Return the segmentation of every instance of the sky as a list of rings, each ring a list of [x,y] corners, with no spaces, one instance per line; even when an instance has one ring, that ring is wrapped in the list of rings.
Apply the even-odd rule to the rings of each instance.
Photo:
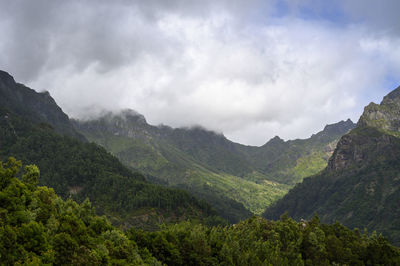
[[[306,138],[322,129],[326,125],[350,118],[355,122],[362,113],[364,106],[371,102],[380,102],[383,96],[400,85],[400,21],[397,14],[400,9],[400,0],[339,0],[335,1],[315,0],[219,0],[192,1],[188,0],[107,1],[73,0],[0,0],[0,69],[7,71],[18,81],[38,91],[48,91],[70,117],[82,119],[94,118],[104,110],[115,111],[130,108],[144,115],[149,123],[155,125],[161,124],[177,127],[198,125],[222,133],[231,140],[248,145],[261,145],[277,135],[284,139]]]

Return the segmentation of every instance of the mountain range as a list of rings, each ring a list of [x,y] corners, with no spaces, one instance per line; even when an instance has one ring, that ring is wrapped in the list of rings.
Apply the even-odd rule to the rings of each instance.
[[[349,227],[379,231],[396,244],[400,243],[400,215],[398,207],[400,191],[399,163],[400,159],[400,87],[389,93],[380,104],[369,103],[356,125],[350,120],[329,125],[309,138],[285,141],[276,136],[260,147],[243,145],[230,141],[223,135],[200,127],[176,128],[149,125],[143,115],[131,110],[125,110],[118,113],[106,113],[93,120],[71,120],[55,102],[48,92],[38,93],[22,84],[16,83],[8,73],[0,71],[0,160],[4,160],[13,155],[27,164],[35,163],[41,170],[40,184],[50,186],[64,198],[72,198],[80,202],[89,198],[100,214],[106,214],[111,221],[124,227],[136,226],[155,230],[161,222],[172,223],[188,219],[192,219],[211,224],[223,224],[225,219],[234,224],[254,214],[260,214],[269,219],[277,219],[286,212],[296,219],[311,219],[316,212],[322,221],[328,223],[340,222]]]
[[[214,218],[222,220],[216,216],[216,212],[204,201],[199,201],[185,191],[177,189],[170,189],[147,182],[142,174],[132,171],[118,161],[115,157],[99,146],[88,142],[85,137],[75,130],[68,117],[55,102],[47,92],[39,93],[21,84],[15,82],[12,76],[0,70],[0,160],[3,161],[12,155],[27,164],[35,164],[41,169],[39,184],[51,187],[64,198],[73,198],[80,202],[89,198],[97,209],[99,214],[107,215],[114,223],[126,226],[136,225],[146,228],[157,228],[161,222],[174,222],[191,218],[202,220],[207,219],[211,222]]]
[[[223,135],[200,127],[182,128],[173,128],[166,126],[154,126],[147,123],[144,116],[132,110],[125,110],[119,113],[113,113],[109,112],[96,119],[83,121],[73,120],[74,127],[90,141],[97,143],[116,156],[127,166],[146,174],[150,181],[169,186],[183,188],[198,197],[207,201],[225,218],[232,222],[236,222],[250,216],[249,210],[255,214],[261,214],[267,206],[285,194],[295,183],[300,182],[306,176],[317,173],[324,168],[340,137],[354,127],[353,121],[349,120],[326,126],[323,130],[307,139],[285,141],[276,136],[261,147],[247,146],[230,141]]]
[[[323,224],[317,216],[310,217],[307,212],[318,210],[322,215],[321,219],[330,222],[343,218],[345,223],[361,224],[389,235],[394,242],[398,244],[399,161],[399,89],[388,95],[381,104],[367,106],[355,129],[350,120],[327,126],[320,132],[305,140],[284,141],[276,137],[260,147],[246,146],[229,141],[223,135],[197,127],[173,129],[165,126],[155,127],[146,123],[144,117],[132,111],[125,111],[120,114],[109,114],[92,121],[71,121],[47,92],[38,93],[15,81],[8,73],[0,71],[0,260],[5,265],[266,265],[400,265],[400,251],[381,236],[348,229],[339,223]],[[286,209],[297,218],[304,217],[310,220],[296,222],[284,214],[278,221],[269,221],[257,216],[229,225],[219,214],[233,223],[265,207],[302,179],[288,194],[265,212],[266,216],[275,216]],[[219,210],[225,205],[229,211]],[[198,200],[193,194],[208,201]],[[316,173],[313,177],[303,177]]]
[[[371,103],[366,107],[355,128],[341,138],[332,156],[329,160],[328,165],[321,173],[307,178],[300,184],[296,185],[289,193],[266,210],[263,216],[270,219],[276,219],[285,212],[297,219],[308,219],[317,212],[323,222],[332,223],[337,221],[352,228],[366,228],[371,231],[375,230],[382,233],[394,243],[400,245],[400,138],[400,87],[384,97],[380,104]]]

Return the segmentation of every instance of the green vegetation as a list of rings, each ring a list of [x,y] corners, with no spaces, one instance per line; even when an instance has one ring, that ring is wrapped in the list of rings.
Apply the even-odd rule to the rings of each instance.
[[[112,226],[106,218],[97,216],[89,201],[78,204],[70,199],[64,201],[54,193],[54,190],[46,187],[37,187],[39,176],[39,169],[33,165],[26,166],[20,174],[21,163],[12,158],[5,163],[0,163],[0,257],[2,264],[9,265],[151,265],[336,265],[396,265],[400,263],[400,250],[392,246],[382,236],[362,234],[358,230],[352,231],[337,223],[333,225],[320,224],[318,217],[298,223],[284,215],[280,221],[274,222],[255,217],[229,227],[211,227],[199,224],[185,222],[164,227],[161,231],[151,232],[133,228],[124,233]]]
[[[287,190],[286,186],[275,183],[271,184],[257,184],[239,177],[211,170],[201,165],[192,158],[173,146],[157,139],[152,139],[151,142],[145,142],[141,140],[110,134],[106,132],[95,132],[95,134],[87,134],[86,136],[89,140],[101,145],[118,157],[123,163],[132,169],[136,169],[147,174],[150,181],[170,186],[184,189],[199,198],[207,201],[224,218],[234,223],[247,218],[253,214],[247,210],[254,211],[259,214],[265,209],[265,206],[284,194]]]
[[[146,263],[155,265],[158,261],[149,254],[139,253],[137,245],[126,237],[123,232],[111,226],[109,222],[103,217],[96,217],[89,201],[78,204],[70,199],[64,201],[54,193],[53,189],[36,186],[39,176],[39,169],[34,165],[26,166],[24,173],[20,174],[21,163],[12,158],[5,163],[0,163],[0,259],[2,265],[40,265],[44,264],[67,265],[142,265]],[[15,177],[20,176],[21,180]]]
[[[67,135],[84,141],[86,139],[74,129],[68,117],[55,102],[48,92],[37,93],[37,92],[19,83],[16,83],[13,77],[6,72],[0,70],[0,109],[6,109],[10,112],[26,119],[35,124],[45,123],[52,126],[56,132],[62,135]]]
[[[322,152],[313,152],[311,155],[307,156],[301,157],[297,160],[296,165],[294,168],[290,169],[290,171],[288,175],[292,175],[296,179],[294,180],[298,180],[301,182],[304,178],[315,174],[320,172],[327,167],[327,160],[325,159],[326,155]]]
[[[225,223],[206,202],[198,200],[188,193],[180,189],[168,189],[161,186],[147,182],[142,174],[136,173],[119,162],[117,158],[98,145],[88,143],[86,139],[76,131],[68,117],[55,102],[48,93],[38,93],[33,90],[15,82],[13,78],[6,72],[0,71],[0,160],[4,160],[11,156],[18,157],[26,163],[38,165],[43,173],[39,184],[52,187],[63,198],[72,198],[81,203],[86,197],[90,199],[97,208],[99,214],[105,214],[116,224],[127,226],[136,225],[144,228],[155,229],[163,222],[170,223],[190,219],[200,220],[207,223]]]
[[[46,124],[36,125],[8,111],[3,110],[0,114],[0,159],[4,159],[11,155],[20,158],[26,163],[38,165],[42,171],[42,177],[39,184],[50,186],[55,189],[56,193],[65,198],[71,197],[81,203],[86,198],[90,198],[99,213],[112,217],[112,221],[117,224],[134,225],[155,229],[160,222],[174,222],[189,219],[206,219],[210,222],[216,214],[207,203],[199,201],[185,191],[178,189],[168,189],[145,181],[145,177],[138,173],[134,173],[123,165],[113,156],[97,145],[90,143],[85,143],[67,136],[61,136]],[[157,220],[149,219],[148,215],[153,217],[156,212]],[[220,220],[216,216],[215,221]]]
[[[400,253],[399,249],[392,247],[384,238],[373,233],[369,238],[366,233],[362,234],[357,230],[352,231],[338,223],[331,225],[321,224],[317,216],[307,222],[297,222],[285,216],[280,221],[272,222],[258,217],[254,217],[231,227],[209,227],[184,223],[168,227],[161,231],[148,233],[140,230],[132,229],[127,232],[128,238],[134,240],[139,247],[139,254],[150,252],[160,261],[168,265],[396,265],[400,263]]]
[[[227,140],[224,136],[198,127],[174,129],[165,126],[155,127],[146,123],[144,117],[132,111],[127,110],[117,115],[107,114],[97,120],[87,121],[74,121],[75,126],[88,140],[99,144],[116,156],[127,166],[145,173],[150,181],[169,186],[183,188],[197,197],[205,200],[215,208],[219,214],[231,222],[235,223],[248,217],[252,214],[261,214],[267,206],[283,196],[294,183],[299,182],[308,175],[317,173],[325,168],[329,158],[339,137],[353,127],[351,120],[326,127],[323,131],[305,140],[285,141],[275,138],[262,147],[254,147],[237,144]]]
[[[184,188],[197,196],[206,200],[210,197],[210,194],[222,194],[227,199],[233,200],[242,204],[254,214],[261,214],[267,206],[277,199],[283,196],[288,190],[287,185],[265,180],[256,183],[247,178],[243,178],[217,171],[214,171],[199,164],[195,160],[184,154],[177,148],[155,140],[147,143],[135,139],[103,133],[99,138],[89,134],[84,135],[91,141],[93,141],[103,146],[114,154],[126,165],[158,178],[155,182],[165,183],[171,186]],[[235,214],[224,217],[234,222],[247,218],[248,214],[244,215],[238,214]],[[221,213],[225,212],[220,205],[226,199],[220,198],[219,202],[217,201],[213,205],[215,209]]]
[[[400,191],[400,139],[384,133],[377,129],[366,127],[359,127],[346,136],[339,142],[338,147],[330,162],[328,169],[317,175],[304,179],[303,183],[297,185],[286,195],[272,206],[266,210],[264,217],[271,219],[278,219],[286,210],[293,217],[297,219],[309,219],[316,211],[321,217],[322,221],[329,223],[338,221],[351,228],[366,228],[370,230],[375,230],[385,235],[393,244],[400,245],[400,216],[398,212],[398,207]]]
[[[314,135],[307,139],[300,139],[285,141],[276,136],[264,145],[260,147],[238,146],[240,151],[244,153],[256,172],[262,173],[264,176],[258,176],[259,180],[269,180],[289,185],[291,187],[302,181],[305,177],[319,173],[326,167],[328,160],[332,154],[340,137],[354,127],[354,125],[351,120],[347,120],[331,125],[327,125],[324,130]]]
[[[271,219],[278,219],[280,215],[286,211],[293,217],[297,219],[303,218],[308,219],[316,212],[320,215],[323,222],[331,223],[338,221],[351,228],[365,228],[380,232],[396,245],[400,245],[400,215],[398,207],[400,200],[400,116],[400,87],[384,97],[380,105],[372,103],[366,107],[355,129],[341,138],[333,155],[330,159],[326,170],[314,176],[304,179],[303,183],[297,185],[284,197],[266,210],[264,217]]]

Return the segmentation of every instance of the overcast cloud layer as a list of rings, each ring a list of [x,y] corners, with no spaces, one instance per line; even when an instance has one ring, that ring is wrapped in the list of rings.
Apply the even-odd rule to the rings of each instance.
[[[372,0],[336,1],[311,0],[299,1],[187,1],[183,0],[117,1],[59,1],[55,0],[17,1],[0,0],[0,69],[7,71],[20,81],[37,90],[48,90],[67,114],[77,118],[91,117],[102,109],[118,111],[122,108],[131,108],[143,114],[150,123],[177,126],[199,125],[223,133],[232,140],[246,144],[261,145],[275,135],[288,139],[309,137],[327,124],[350,118],[356,121],[365,105],[372,101],[379,102],[385,94],[400,84],[400,21],[397,13],[400,8],[400,0],[377,1]]]

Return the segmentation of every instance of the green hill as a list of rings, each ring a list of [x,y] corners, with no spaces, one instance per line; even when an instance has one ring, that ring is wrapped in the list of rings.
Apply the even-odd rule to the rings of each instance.
[[[222,135],[200,127],[186,128],[173,128],[166,126],[153,126],[148,124],[143,116],[130,109],[117,114],[107,113],[95,120],[83,121],[73,121],[74,127],[89,140],[101,145],[117,157],[130,168],[139,170],[147,175],[148,180],[173,187],[180,187],[209,202],[219,213],[232,222],[236,222],[250,216],[249,210],[255,214],[261,214],[267,206],[284,195],[293,184],[300,181],[304,176],[317,173],[324,168],[339,138],[355,126],[350,120],[326,126],[324,130],[308,139],[302,140],[284,141],[276,137],[261,147],[247,146],[232,142]]]
[[[335,124],[325,126],[323,130],[307,139],[300,139],[285,141],[276,136],[261,147],[256,147],[237,145],[240,151],[244,153],[247,159],[256,171],[263,174],[265,176],[254,176],[255,180],[266,179],[290,185],[291,186],[302,181],[303,178],[319,172],[325,168],[329,158],[332,154],[340,137],[348,132],[356,125],[349,119],[346,121],[342,121]]]
[[[400,141],[399,136],[400,126],[400,86],[384,98],[380,105],[372,103],[366,107],[355,129],[341,138],[334,153],[330,159],[327,168],[319,174],[308,178],[294,188],[282,199],[266,210],[264,217],[276,219],[286,211],[293,217],[297,219],[303,218],[308,219],[316,212],[320,215],[322,221],[331,223],[338,221],[352,228],[366,228],[380,232],[389,238],[395,245],[400,245],[400,213],[398,207],[400,203]]]
[[[42,177],[39,184],[52,187],[60,195],[65,198],[71,197],[81,202],[86,198],[90,199],[100,214],[105,214],[112,218],[113,222],[126,226],[134,225],[150,228],[157,228],[161,222],[173,222],[189,219],[207,219],[210,223],[216,213],[207,203],[199,201],[185,191],[177,189],[170,189],[147,182],[143,175],[133,172],[119,162],[116,158],[101,147],[95,144],[81,140],[85,138],[74,130],[67,117],[48,94],[42,95],[20,84],[15,83],[12,77],[1,71],[0,80],[0,99],[8,98],[12,100],[12,93],[16,93],[15,100],[4,101],[0,107],[0,160],[4,160],[10,156],[19,157],[25,164],[37,164],[42,171]],[[35,102],[36,97],[39,102]]]

